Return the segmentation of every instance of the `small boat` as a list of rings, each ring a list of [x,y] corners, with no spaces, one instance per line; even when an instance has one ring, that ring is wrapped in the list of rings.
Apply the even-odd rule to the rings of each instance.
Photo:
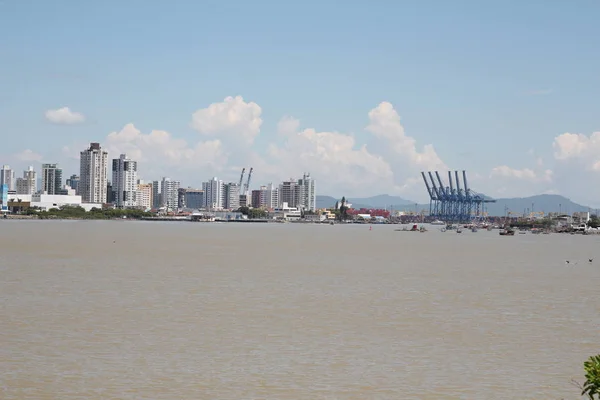
[[[457,227],[456,232],[457,233],[462,233],[462,228],[461,227]]]
[[[474,226],[471,228],[471,232],[476,233],[478,230],[476,226]]]
[[[502,236],[514,236],[515,232],[514,230],[509,227],[507,227],[500,231],[499,234]]]
[[[440,220],[437,219],[433,221],[429,224],[434,225],[446,225],[446,223]]]

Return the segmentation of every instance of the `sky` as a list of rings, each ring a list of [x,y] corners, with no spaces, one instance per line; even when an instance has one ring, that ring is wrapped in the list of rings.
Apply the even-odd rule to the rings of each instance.
[[[116,159],[122,152],[139,161],[139,177],[151,181],[167,176],[194,188],[213,176],[237,182],[242,168],[254,167],[253,187],[300,176],[307,171],[316,180],[318,194],[352,197],[389,194],[416,201],[428,200],[420,171],[466,170],[472,190],[497,198],[553,193],[593,207],[600,207],[600,121],[598,95],[600,91],[600,34],[595,26],[600,15],[600,3],[593,0],[566,1],[543,0],[484,2],[474,0],[364,1],[154,1],[0,0],[0,164],[8,164],[19,173],[29,165],[39,168],[42,162],[60,163],[66,176],[78,172],[78,153],[97,141]]]

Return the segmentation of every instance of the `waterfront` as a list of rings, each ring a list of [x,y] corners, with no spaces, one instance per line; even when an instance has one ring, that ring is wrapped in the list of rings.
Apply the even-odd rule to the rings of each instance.
[[[590,265],[586,260],[596,256],[600,237],[573,235],[519,235],[501,238],[497,231],[455,234],[431,228],[426,234],[394,232],[398,225],[339,225],[283,224],[197,224],[100,221],[1,221],[0,334],[0,397],[4,399],[103,398],[320,399],[384,399],[413,398],[438,399],[577,398],[578,389],[569,382],[573,378],[583,381],[582,362],[598,350],[600,256]]]

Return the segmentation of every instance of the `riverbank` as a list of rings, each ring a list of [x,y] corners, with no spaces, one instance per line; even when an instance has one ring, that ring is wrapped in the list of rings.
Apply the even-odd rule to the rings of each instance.
[[[2,218],[5,219],[19,220],[34,219],[40,219],[35,215],[17,215],[7,214]]]

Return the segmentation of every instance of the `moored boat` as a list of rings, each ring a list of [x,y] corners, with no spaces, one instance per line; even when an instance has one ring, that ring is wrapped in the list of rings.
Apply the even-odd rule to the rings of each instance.
[[[503,229],[498,233],[502,236],[514,236],[515,232],[514,230],[509,227],[507,227]]]

